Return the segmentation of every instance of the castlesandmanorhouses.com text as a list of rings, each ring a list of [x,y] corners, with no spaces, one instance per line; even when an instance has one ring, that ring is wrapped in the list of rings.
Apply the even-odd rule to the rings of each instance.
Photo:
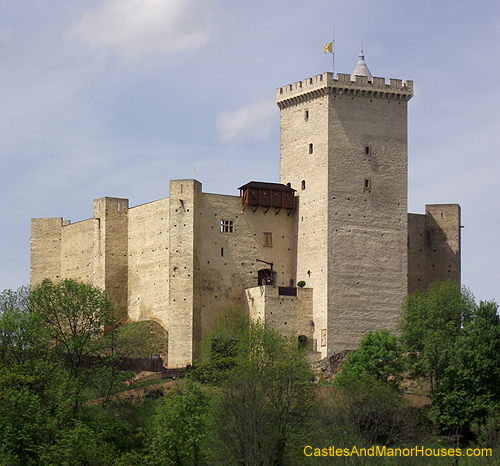
[[[354,446],[350,448],[337,448],[334,446],[318,448],[307,445],[303,449],[305,457],[334,456],[356,456],[360,457],[373,456],[404,457],[416,457],[421,456],[432,457],[457,457],[461,456],[488,457],[492,456],[492,448],[468,448],[463,451],[459,448],[427,448],[423,446],[408,448],[393,448],[374,446],[367,448],[358,448]]]

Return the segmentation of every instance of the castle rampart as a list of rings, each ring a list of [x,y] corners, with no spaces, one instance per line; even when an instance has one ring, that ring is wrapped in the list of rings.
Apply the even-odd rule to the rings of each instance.
[[[351,81],[350,74],[337,74],[337,79],[333,79],[333,73],[328,72],[277,89],[276,96],[277,105],[281,108],[307,100],[314,99],[324,94],[332,94],[361,95],[376,98],[404,100],[410,100],[413,95],[413,81],[408,80],[404,83],[399,79],[390,79],[387,85],[384,78],[374,77],[371,83],[367,76],[356,76],[356,81]]]

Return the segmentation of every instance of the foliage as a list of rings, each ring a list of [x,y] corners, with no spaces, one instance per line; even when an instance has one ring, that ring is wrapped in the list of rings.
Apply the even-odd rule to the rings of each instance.
[[[485,421],[489,413],[500,408],[500,321],[498,313],[498,305],[493,302],[486,303],[481,302],[473,312],[470,320],[466,322],[456,340],[441,382],[433,397],[433,404],[431,413],[434,420],[446,428],[458,430],[467,429],[473,424],[480,424]]]
[[[59,432],[55,442],[45,444],[40,450],[39,464],[50,466],[48,465],[82,466],[80,465],[107,466],[112,464],[114,454],[112,446],[103,441],[95,430],[85,423],[76,419],[73,425]]]
[[[99,350],[95,346],[97,338],[104,334],[105,328],[112,323],[112,304],[102,290],[89,284],[82,283],[67,279],[57,283],[46,279],[31,292],[31,310],[39,315],[43,323],[50,330],[50,338],[54,345],[54,350],[66,363],[69,368],[71,377],[75,379],[79,377],[83,366],[83,360],[85,356],[97,354]]]
[[[9,465],[112,464],[112,458],[128,448],[122,441],[137,435],[137,429],[122,414],[118,414],[113,403],[93,408],[85,400],[93,395],[95,386],[109,393],[108,389],[118,382],[123,373],[115,370],[114,324],[111,314],[111,306],[103,293],[95,288],[68,280],[57,284],[45,281],[30,294],[28,288],[24,287],[17,291],[8,290],[0,294],[0,432],[0,463]],[[91,355],[101,358],[101,364],[84,364],[84,358]],[[141,449],[142,442],[139,437],[133,446]],[[132,413],[136,407],[129,407],[125,412]]]
[[[475,304],[472,295],[466,288],[451,280],[436,282],[431,285],[426,293],[415,293],[408,296],[404,304],[399,324],[402,345],[404,350],[410,352],[410,360],[413,371],[412,376],[428,376],[431,384],[431,392],[436,391],[439,387],[445,371],[454,352],[456,340],[460,334],[462,326],[470,321]]]
[[[124,357],[143,358],[150,358],[152,354],[158,354],[166,350],[167,340],[167,333],[161,325],[154,321],[146,320],[148,321],[131,322],[117,328],[116,335],[117,345]]]
[[[423,416],[418,414],[398,393],[378,380],[365,373],[361,375],[351,372],[345,376],[342,385],[335,385],[319,407],[317,415],[320,424],[317,428],[327,445],[334,445],[340,448],[352,448],[353,444],[360,448],[368,448],[376,445],[383,447],[411,445],[424,439],[423,433],[425,422]],[[380,464],[381,458],[358,457],[351,457],[348,464]]]
[[[189,378],[196,381],[207,384],[220,385],[226,380],[230,372],[235,366],[237,362],[237,357],[242,336],[247,332],[249,324],[248,316],[243,313],[239,310],[234,310],[230,309],[215,322],[209,335],[202,341],[198,350],[199,356],[195,363],[195,368],[189,372]]]
[[[480,446],[483,447],[495,449],[496,452],[500,447],[500,410],[496,409],[491,411],[486,419],[481,423],[475,423],[472,425],[472,429]]]
[[[313,374],[302,349],[298,347],[296,338],[285,338],[265,324],[252,322],[248,326],[248,330],[240,335],[235,367],[231,370],[216,399],[213,409],[218,418],[213,427],[214,436],[212,448],[217,464],[249,464],[278,465],[289,464],[293,441],[306,425],[314,398]]]
[[[3,291],[0,295],[0,365],[10,366],[23,363],[28,363],[37,356],[36,352],[39,352],[46,346],[45,339],[40,327],[40,322],[37,316],[30,311],[29,306],[29,288],[25,286],[15,291],[9,290]]]
[[[347,361],[331,392],[319,400],[305,350],[299,347],[297,338],[285,338],[263,323],[250,323],[242,313],[227,312],[201,347],[199,366],[189,374],[216,386],[206,387],[189,380],[178,382],[172,393],[161,399],[148,398],[140,405],[112,396],[127,375],[117,369],[120,358],[129,355],[136,335],[142,352],[151,342],[149,325],[118,331],[105,295],[91,286],[68,281],[57,284],[46,282],[34,291],[30,302],[28,288],[0,293],[0,466],[91,465],[137,466],[214,464],[270,466],[304,464],[304,444],[346,447],[379,445],[394,446],[437,444],[418,410],[409,406],[396,391],[402,360],[397,339],[385,330],[368,334]],[[401,322],[403,342],[412,359],[413,374],[431,373],[434,387],[432,417],[443,429],[473,430],[479,445],[498,449],[500,393],[500,323],[495,302],[473,305],[469,292],[447,283],[433,286],[428,293],[408,297]],[[308,464],[394,464],[388,458],[310,458]],[[90,365],[83,362],[92,355],[98,362]],[[105,395],[105,401],[93,399]]]
[[[430,417],[443,430],[458,436],[476,426],[476,430],[486,421],[489,414],[500,407],[500,322],[498,314],[498,305],[494,302],[475,304],[469,291],[455,282],[446,281],[433,284],[425,294],[414,294],[407,298],[400,323],[401,339],[406,350],[411,352],[413,375],[429,375],[431,384],[432,402]]]
[[[206,391],[194,382],[189,381],[186,383],[178,384],[173,392],[164,399],[160,401],[155,418],[153,430],[153,439],[151,445],[151,452],[154,465],[199,465],[204,463],[203,459],[202,446],[208,435],[208,415],[210,398]]]
[[[335,379],[336,383],[342,385],[347,378],[351,379],[353,374],[356,377],[361,378],[366,374],[376,379],[384,384],[398,390],[400,389],[400,381],[403,368],[399,347],[396,336],[392,334],[386,329],[383,329],[379,332],[369,332],[361,341],[356,351],[349,355],[340,373]]]

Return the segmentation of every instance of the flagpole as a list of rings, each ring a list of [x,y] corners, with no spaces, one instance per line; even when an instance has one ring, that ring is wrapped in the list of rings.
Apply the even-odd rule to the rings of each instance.
[[[335,24],[333,21],[333,31],[332,50],[332,65],[333,79],[335,79],[335,60],[334,62],[335,54]]]

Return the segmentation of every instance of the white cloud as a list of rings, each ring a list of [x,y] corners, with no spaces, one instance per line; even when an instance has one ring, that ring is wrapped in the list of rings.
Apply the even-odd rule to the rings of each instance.
[[[207,45],[211,34],[214,9],[211,1],[197,2],[193,0],[104,0],[98,8],[89,10],[83,14],[77,22],[69,30],[69,35],[79,37],[88,45],[93,48],[106,47],[114,50],[126,58],[136,58],[143,55],[165,51],[169,53],[176,53]]]
[[[228,145],[238,144],[264,140],[268,139],[275,123],[279,120],[276,118],[278,111],[277,107],[273,99],[258,99],[252,103],[235,111],[222,113],[217,118],[216,126],[219,141],[223,144]]]

